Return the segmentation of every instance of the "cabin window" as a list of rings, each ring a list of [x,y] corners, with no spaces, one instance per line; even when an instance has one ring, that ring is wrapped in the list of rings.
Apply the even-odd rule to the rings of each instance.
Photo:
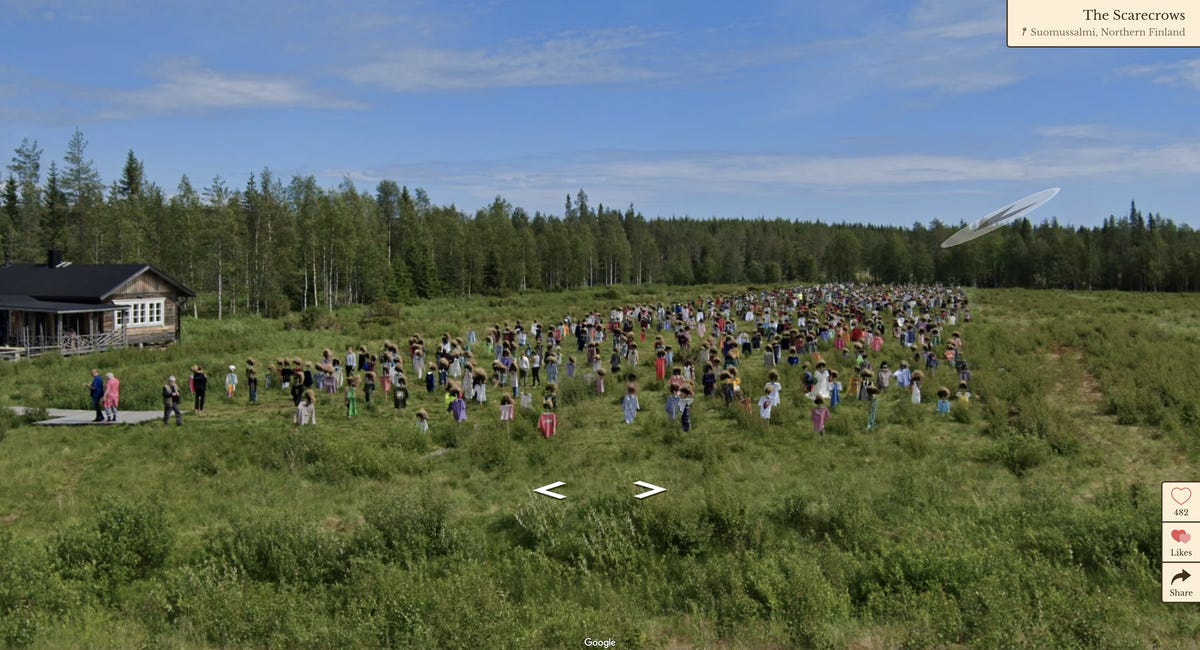
[[[125,310],[115,312],[115,319],[116,327],[139,327],[160,326],[164,325],[164,299],[151,299],[149,300],[124,300],[114,301],[115,305],[125,307]]]

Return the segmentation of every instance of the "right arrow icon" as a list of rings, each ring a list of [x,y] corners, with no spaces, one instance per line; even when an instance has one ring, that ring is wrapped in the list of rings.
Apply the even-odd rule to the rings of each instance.
[[[640,494],[635,495],[635,498],[640,499],[644,499],[660,493],[666,490],[666,488],[661,487],[642,481],[635,481],[634,485],[647,489],[647,491]]]
[[[1186,569],[1181,571],[1173,577],[1170,584],[1174,584],[1175,580],[1180,580],[1185,581],[1192,576],[1188,573]]]

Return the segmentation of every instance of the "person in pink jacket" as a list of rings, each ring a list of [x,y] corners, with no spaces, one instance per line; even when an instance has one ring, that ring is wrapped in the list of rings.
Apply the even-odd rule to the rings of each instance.
[[[825,426],[830,416],[830,412],[828,408],[824,406],[824,401],[822,397],[818,395],[815,399],[815,407],[812,411],[811,415],[814,431],[823,438],[825,434]]]
[[[119,390],[120,382],[111,372],[106,374],[106,379],[102,403],[106,421],[114,423],[117,419],[119,400]]]

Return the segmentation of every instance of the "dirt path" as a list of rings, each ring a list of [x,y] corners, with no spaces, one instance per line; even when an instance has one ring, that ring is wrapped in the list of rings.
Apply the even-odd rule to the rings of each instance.
[[[1106,404],[1100,383],[1086,367],[1084,350],[1058,345],[1047,353],[1050,371],[1058,378],[1047,400],[1054,408],[1063,410],[1071,421],[1082,431],[1084,448],[1078,456],[1069,459],[1072,469],[1087,477],[1082,496],[1087,499],[1115,482],[1125,484],[1134,481],[1182,480],[1174,478],[1191,475],[1191,465],[1178,445],[1162,437],[1161,432],[1153,427],[1117,424],[1116,417],[1105,413]]]

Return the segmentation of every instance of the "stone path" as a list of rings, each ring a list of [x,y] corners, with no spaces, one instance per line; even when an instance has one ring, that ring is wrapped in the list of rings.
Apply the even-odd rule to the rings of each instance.
[[[162,411],[119,411],[117,422],[93,422],[96,412],[89,410],[57,409],[46,409],[49,419],[37,422],[38,425],[59,426],[77,426],[88,425],[107,426],[125,424],[137,424],[154,421],[161,421]],[[22,416],[29,409],[25,407],[15,406],[9,408]]]

